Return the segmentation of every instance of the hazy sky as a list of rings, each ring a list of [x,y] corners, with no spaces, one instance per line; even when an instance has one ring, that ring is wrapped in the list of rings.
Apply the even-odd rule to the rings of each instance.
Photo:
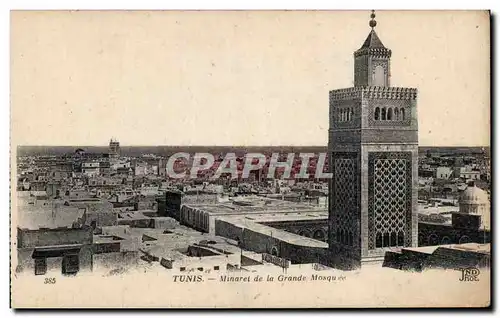
[[[11,18],[11,104],[13,144],[46,145],[106,145],[112,135],[125,145],[326,145],[328,134],[328,90],[353,86],[353,52],[361,46],[369,32],[369,11],[265,12],[99,12],[13,12]],[[384,45],[392,50],[391,85],[418,88],[419,141],[421,146],[489,145],[490,96],[489,33],[489,15],[484,12],[401,12],[379,11],[377,32]]]

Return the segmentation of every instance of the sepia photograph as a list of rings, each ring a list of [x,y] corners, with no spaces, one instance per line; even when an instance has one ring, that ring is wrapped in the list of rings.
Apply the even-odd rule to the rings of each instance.
[[[485,308],[491,307],[492,184],[490,138],[490,19],[490,11],[297,10],[181,11],[15,10],[10,12],[10,110],[11,114],[10,197],[10,250],[11,308],[19,308]]]

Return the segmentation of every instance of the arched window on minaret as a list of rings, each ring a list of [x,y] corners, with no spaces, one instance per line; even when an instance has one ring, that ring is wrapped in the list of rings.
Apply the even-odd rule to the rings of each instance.
[[[375,86],[386,86],[385,81],[385,71],[383,67],[384,66],[379,65],[375,67],[373,74],[373,81],[372,85]]]
[[[390,108],[388,108],[387,116],[387,120],[393,120],[393,111],[392,107]]]
[[[382,241],[383,246],[381,247],[390,247],[390,234],[386,232],[386,233],[383,234],[383,243]]]
[[[389,245],[390,247],[397,246],[398,246],[397,241],[397,236],[396,232],[391,232],[390,236],[390,240]]]
[[[386,109],[384,106],[381,111],[381,120],[386,120]]]
[[[403,231],[399,231],[398,236],[397,246],[404,246],[404,233]]]
[[[401,108],[400,114],[401,118],[401,120],[405,120],[405,112],[404,108]]]
[[[393,119],[397,120],[400,120],[399,116],[400,116],[399,112],[399,108],[395,108],[394,111],[394,116],[395,118]]]
[[[380,108],[378,107],[375,108],[374,119],[376,120],[380,120]]]
[[[377,233],[376,236],[376,248],[378,248],[382,247],[382,237],[381,233]]]

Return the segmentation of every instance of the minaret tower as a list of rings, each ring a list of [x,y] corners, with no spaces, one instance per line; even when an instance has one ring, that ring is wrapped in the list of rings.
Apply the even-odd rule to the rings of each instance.
[[[112,159],[117,159],[120,155],[120,144],[116,139],[112,138],[111,139],[109,143],[109,157]]]
[[[373,10],[369,24],[372,29],[360,49],[354,52],[354,87],[330,91],[330,110],[329,149],[332,177],[330,184],[329,211],[329,248],[333,266],[346,269],[355,268],[370,262],[382,262],[387,251],[393,251],[404,247],[417,246],[418,233],[417,228],[418,152],[417,89],[390,86],[390,62],[392,51],[383,45],[375,30],[377,24]]]

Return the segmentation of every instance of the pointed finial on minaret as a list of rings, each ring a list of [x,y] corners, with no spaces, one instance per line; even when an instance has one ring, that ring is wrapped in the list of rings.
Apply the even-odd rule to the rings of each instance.
[[[370,19],[369,25],[372,29],[373,30],[377,24],[376,20],[375,19],[376,15],[375,14],[375,10],[372,10],[371,17],[370,15],[371,19],[371,21]]]

